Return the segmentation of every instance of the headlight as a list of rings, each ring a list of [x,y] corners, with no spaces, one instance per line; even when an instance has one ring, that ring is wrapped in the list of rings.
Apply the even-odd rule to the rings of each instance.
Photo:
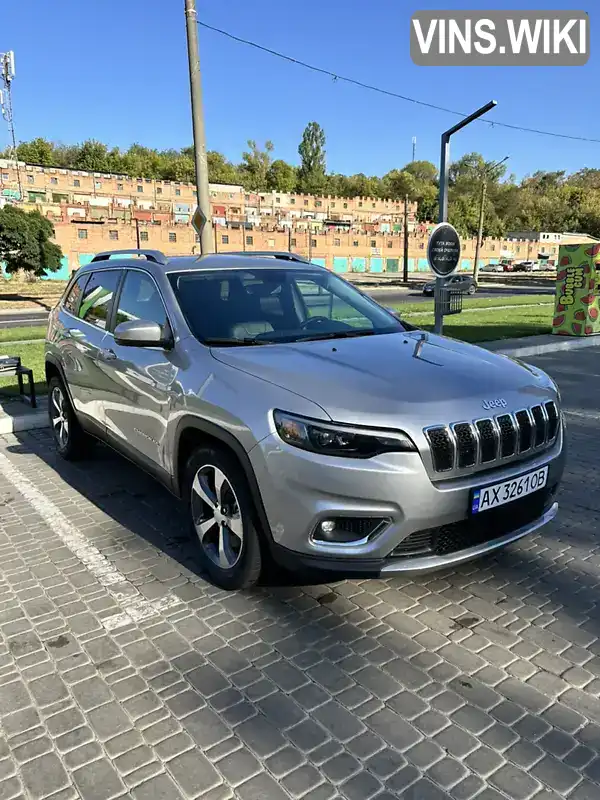
[[[326,455],[353,458],[369,458],[385,452],[412,452],[416,450],[415,445],[405,433],[397,431],[377,433],[342,425],[322,423],[275,410],[274,415],[275,426],[278,434],[285,443],[304,450]]]

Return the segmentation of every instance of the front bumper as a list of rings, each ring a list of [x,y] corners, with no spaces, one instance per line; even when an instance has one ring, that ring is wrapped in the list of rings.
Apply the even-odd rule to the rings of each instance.
[[[359,460],[319,456],[283,444],[276,435],[269,436],[249,452],[270,531],[274,558],[287,567],[310,566],[320,569],[366,573],[419,572],[443,568],[483,555],[531,533],[553,519],[557,512],[554,494],[562,478],[565,456],[562,429],[555,443],[545,451],[533,457],[462,477],[432,482],[418,453],[389,453],[375,458]],[[509,520],[487,529],[488,516],[482,537],[480,529],[474,537],[468,523],[472,489],[511,479],[544,466],[548,467],[547,494],[532,494],[532,508],[525,497],[526,513],[517,515],[517,505],[509,511]],[[382,529],[370,538],[344,543],[321,542],[312,536],[320,522],[333,517],[386,519]],[[452,548],[433,548],[427,555],[401,553],[411,536],[442,529],[452,538]],[[462,543],[464,536],[465,548],[456,547],[456,542]],[[487,511],[476,518],[482,521]]]
[[[510,533],[481,544],[443,555],[431,555],[410,558],[402,557],[373,560],[341,558],[322,558],[295,553],[283,547],[276,545],[273,549],[273,556],[280,565],[291,571],[296,571],[300,568],[328,572],[340,572],[368,577],[398,574],[411,575],[426,574],[457,566],[461,564],[490,554],[534,532],[553,520],[558,512],[558,503],[553,502],[538,519]]]

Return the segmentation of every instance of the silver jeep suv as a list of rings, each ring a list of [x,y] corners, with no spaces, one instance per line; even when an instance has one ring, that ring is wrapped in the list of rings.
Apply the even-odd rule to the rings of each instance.
[[[557,387],[544,372],[473,346],[415,330],[335,274],[289,253],[226,254],[170,258],[150,250],[99,254],[75,274],[49,320],[46,349],[50,420],[59,452],[68,460],[85,454],[95,438],[103,440],[163,482],[189,508],[190,530],[202,565],[214,582],[229,589],[254,585],[267,556],[286,567],[368,575],[420,572],[454,565],[498,549],[541,527],[557,514],[555,496],[564,466],[564,434]]]

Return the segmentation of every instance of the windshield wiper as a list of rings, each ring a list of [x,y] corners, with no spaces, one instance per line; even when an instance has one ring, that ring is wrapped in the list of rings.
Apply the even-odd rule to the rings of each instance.
[[[236,346],[259,345],[269,344],[269,342],[262,340],[258,340],[252,337],[248,337],[240,339],[234,338],[224,338],[213,337],[202,339],[203,343],[209,346]]]
[[[352,338],[374,335],[380,332],[379,331],[373,330],[355,330],[351,331],[343,331],[329,332],[320,334],[316,333],[298,337],[293,340],[294,342],[305,341],[313,341],[333,339]]]

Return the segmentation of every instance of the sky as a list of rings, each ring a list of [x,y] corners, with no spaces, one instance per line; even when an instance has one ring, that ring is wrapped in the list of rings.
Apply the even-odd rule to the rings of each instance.
[[[134,141],[155,148],[183,147],[192,142],[184,10],[184,0],[33,0],[3,4],[0,31],[0,51],[14,50],[17,73],[12,87],[17,141],[40,136],[67,144],[94,138],[125,149]],[[282,0],[229,0],[225,2],[198,0],[199,20],[342,75],[469,114],[493,98],[499,103],[487,119],[580,136],[599,138],[595,100],[600,79],[600,63],[594,51],[595,24],[600,24],[600,11],[590,10],[592,53],[585,67],[422,67],[412,64],[409,49],[410,16],[422,9],[520,9],[581,8],[574,0],[529,0],[525,2],[406,2],[402,0],[325,0],[304,4]],[[326,130],[327,171],[380,175],[411,160],[413,135],[417,137],[417,158],[438,162],[440,134],[457,121],[457,117],[355,87],[316,74],[201,28],[199,32],[207,146],[238,162],[248,139],[274,142],[274,157],[299,163],[297,148],[305,125],[314,119]],[[488,161],[509,157],[509,171],[520,177],[540,169],[574,171],[583,167],[600,167],[600,145],[530,134],[474,123],[452,138],[451,159],[479,150]],[[7,126],[0,117],[0,149],[9,144]]]

